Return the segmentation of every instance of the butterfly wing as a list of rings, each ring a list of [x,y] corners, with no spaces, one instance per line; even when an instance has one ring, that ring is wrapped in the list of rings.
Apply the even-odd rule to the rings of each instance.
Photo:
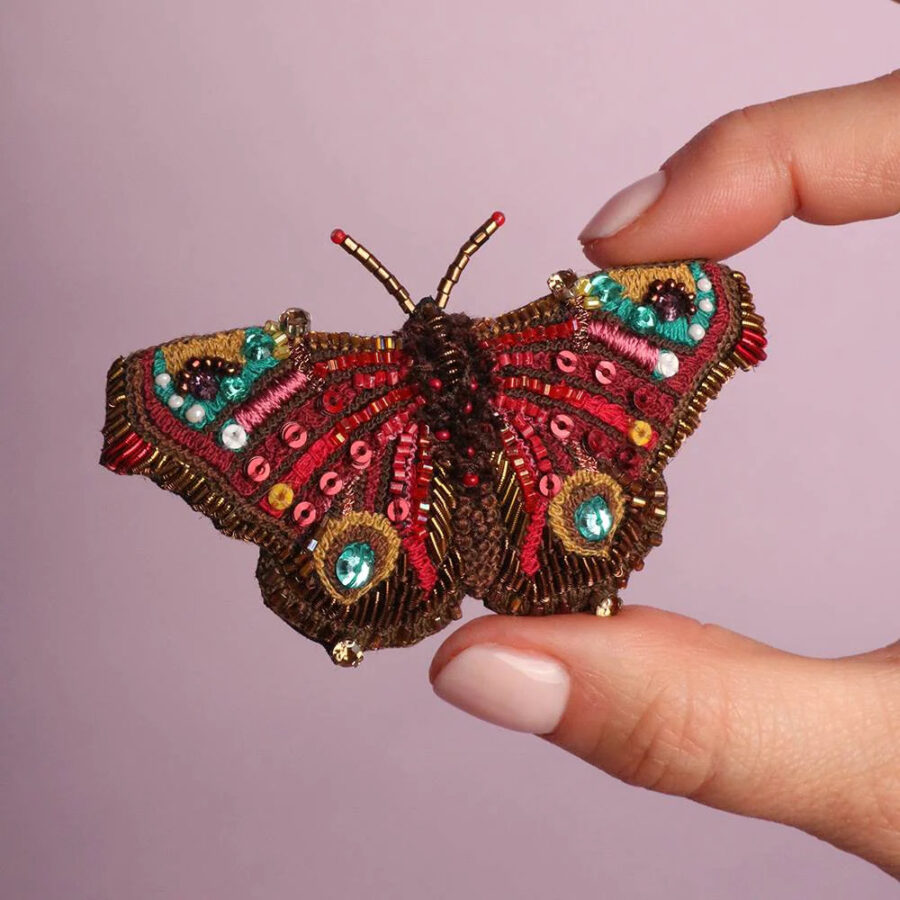
[[[355,665],[365,647],[406,645],[420,639],[458,616],[457,556],[451,551],[449,525],[456,498],[443,472],[432,460],[430,432],[416,414],[423,402],[398,338],[311,333],[291,338],[272,322],[264,328],[254,327],[176,340],[115,361],[109,373],[107,413],[101,462],[115,472],[145,474],[165,489],[179,494],[225,533],[261,546],[258,576],[266,603],[293,627],[332,651],[337,661]]]
[[[619,592],[652,547],[660,543],[668,499],[662,470],[685,438],[696,428],[701,411],[738,367],[748,369],[765,357],[764,327],[742,276],[719,264],[695,261],[607,270],[562,287],[562,297],[549,296],[505,316],[479,323],[485,346],[496,358],[497,392],[492,401],[501,443],[494,456],[494,488],[502,514],[504,536],[499,575],[481,595],[487,606],[499,612],[532,614],[593,609],[604,615],[616,611]]]

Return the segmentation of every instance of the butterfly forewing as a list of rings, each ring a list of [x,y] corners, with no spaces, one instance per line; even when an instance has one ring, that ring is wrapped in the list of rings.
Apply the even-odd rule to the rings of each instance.
[[[532,613],[615,607],[617,592],[650,549],[660,542],[668,497],[661,469],[683,439],[695,428],[700,410],[740,362],[736,348],[753,341],[744,334],[748,318],[754,317],[741,278],[717,264],[691,262],[609,270],[581,280],[567,298],[548,297],[499,319],[480,323],[497,364],[497,389],[493,399],[502,449],[495,456],[495,482],[508,536],[501,573],[483,597],[488,606],[501,612]]]

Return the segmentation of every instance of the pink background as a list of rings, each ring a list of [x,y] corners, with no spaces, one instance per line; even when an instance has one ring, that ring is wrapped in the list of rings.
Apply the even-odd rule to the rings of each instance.
[[[896,887],[880,872],[805,835],[623,786],[538,740],[489,728],[432,699],[425,671],[440,637],[407,651],[371,654],[360,671],[334,670],[322,650],[296,636],[261,605],[254,579],[255,549],[223,539],[187,507],[142,479],[118,479],[97,467],[105,369],[115,355],[183,334],[261,322],[292,304],[308,308],[318,329],[392,330],[402,314],[372,280],[326,240],[336,224],[361,237],[418,296],[431,292],[458,245],[492,208],[505,209],[509,224],[467,271],[453,303],[471,313],[498,313],[541,294],[547,274],[564,266],[587,268],[574,237],[608,194],[650,171],[705,122],[735,106],[881,74],[899,64],[900,7],[888,0],[759,0],[752,2],[358,3],[5,0],[2,16],[2,351],[4,512],[2,897],[7,898],[562,897],[888,898]],[[672,496],[667,538],[626,596],[712,620],[799,653],[837,656],[896,639],[897,443],[898,221],[832,229],[790,223],[740,259],[772,328],[770,361],[730,385],[668,474]]]

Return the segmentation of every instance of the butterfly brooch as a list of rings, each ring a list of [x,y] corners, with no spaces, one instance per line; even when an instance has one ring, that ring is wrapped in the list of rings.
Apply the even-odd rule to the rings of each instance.
[[[581,278],[568,270],[551,274],[546,296],[494,319],[445,312],[448,298],[470,258],[505,221],[495,212],[460,250],[433,296],[414,304],[404,287],[368,250],[340,229],[331,239],[367,267],[409,315],[403,327],[391,336],[371,337],[310,331],[308,313],[296,308],[263,325],[174,340],[118,359],[109,370],[102,464],[114,472],[145,475],[204,514],[225,534],[260,545],[257,575],[265,603],[293,628],[323,645],[338,665],[358,666],[364,650],[413,644],[459,618],[462,596],[473,595],[499,614],[532,615],[585,611],[608,617],[620,608],[619,592],[661,537],[668,503],[663,468],[698,423],[702,410],[737,368],[748,370],[765,358],[765,329],[743,275],[715,262],[691,261],[609,268]]]

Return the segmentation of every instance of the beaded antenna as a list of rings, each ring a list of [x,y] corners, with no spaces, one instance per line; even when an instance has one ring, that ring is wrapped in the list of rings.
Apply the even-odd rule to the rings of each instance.
[[[608,617],[620,608],[619,592],[653,546],[659,545],[668,501],[662,469],[698,423],[701,411],[737,368],[748,370],[765,358],[765,329],[743,276],[716,262],[692,261],[612,268],[580,278],[568,270],[550,275],[548,295],[495,319],[446,313],[447,301],[469,259],[505,221],[495,212],[460,250],[433,296],[417,302],[368,250],[340,229],[331,239],[370,270],[409,316],[402,329],[385,338],[311,332],[306,312],[289,308],[278,322],[167,342],[116,360],[109,372],[102,464],[114,472],[144,474],[209,517],[221,532],[260,545],[257,575],[265,602],[293,628],[324,646],[338,665],[357,665],[366,649],[413,644],[459,617],[463,594],[473,595],[498,613],[525,615],[589,611]]]

